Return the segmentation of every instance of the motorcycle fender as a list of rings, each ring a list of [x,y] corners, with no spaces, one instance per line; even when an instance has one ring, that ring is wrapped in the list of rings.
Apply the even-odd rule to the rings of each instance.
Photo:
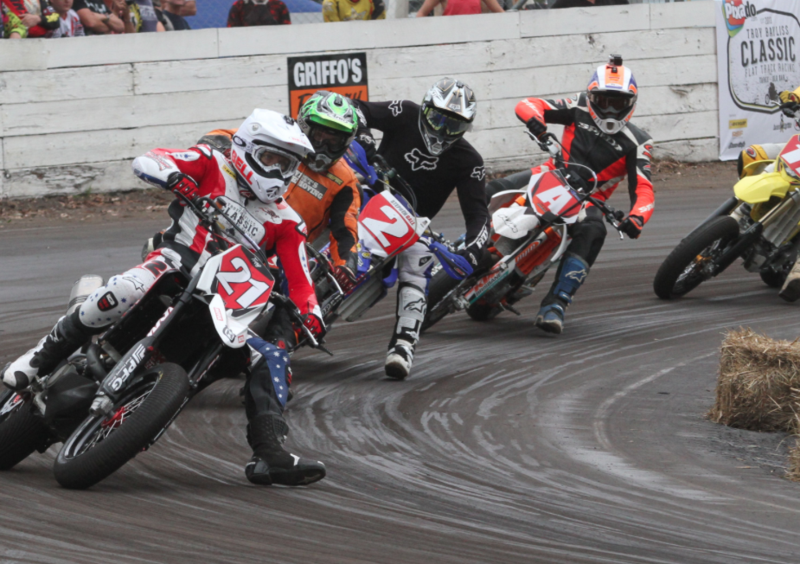
[[[117,399],[120,391],[124,389],[126,385],[133,375],[141,368],[145,367],[151,355],[152,349],[152,344],[156,337],[146,337],[138,342],[132,347],[128,351],[112,369],[103,381],[99,389],[113,399]]]
[[[243,347],[246,343],[248,325],[243,323],[244,317],[241,321],[233,320],[226,310],[221,296],[214,294],[208,306],[214,326],[220,338],[225,345],[234,349]]]
[[[749,176],[744,178],[735,184],[734,189],[734,193],[739,200],[752,204],[764,202],[768,201],[773,195],[783,199],[791,186],[790,183],[785,180],[779,172],[774,172],[753,176]]]
[[[526,208],[522,206],[514,205],[507,208],[502,208],[496,211],[492,217],[492,225],[496,234],[514,240],[523,238],[532,230],[538,226],[539,220],[537,216],[532,214],[526,213]]]

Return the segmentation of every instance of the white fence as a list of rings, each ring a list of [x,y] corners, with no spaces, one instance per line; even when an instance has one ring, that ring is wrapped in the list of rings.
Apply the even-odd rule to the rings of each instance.
[[[608,53],[621,53],[635,72],[642,93],[634,121],[656,139],[657,155],[689,160],[715,160],[718,154],[714,1],[435,18],[206,30],[175,33],[0,42],[0,198],[137,188],[143,185],[130,173],[130,159],[156,146],[188,147],[208,129],[223,126],[235,127],[255,106],[288,111],[286,56],[323,51],[367,51],[371,100],[420,99],[431,83],[443,76],[457,76],[473,87],[479,99],[478,119],[469,139],[494,169],[519,169],[541,159],[512,111],[517,101],[526,96],[563,96],[584,89],[594,67],[606,60]]]

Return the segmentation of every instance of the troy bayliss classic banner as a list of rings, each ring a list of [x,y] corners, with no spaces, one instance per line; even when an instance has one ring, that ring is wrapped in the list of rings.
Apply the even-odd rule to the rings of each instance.
[[[744,148],[752,144],[786,142],[797,129],[795,121],[785,117],[780,111],[779,93],[784,90],[795,90],[800,84],[800,0],[717,0],[717,20],[716,24],[719,88],[720,136],[720,159],[725,160],[735,159]]]

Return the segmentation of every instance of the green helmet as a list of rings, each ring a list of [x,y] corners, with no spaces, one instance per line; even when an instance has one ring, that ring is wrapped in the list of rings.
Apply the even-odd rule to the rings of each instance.
[[[300,108],[297,120],[300,127],[310,141],[314,149],[315,153],[306,158],[307,165],[315,172],[325,172],[340,158],[344,155],[348,147],[355,137],[358,126],[357,110],[351,101],[346,97],[339,94],[321,90],[312,95]]]

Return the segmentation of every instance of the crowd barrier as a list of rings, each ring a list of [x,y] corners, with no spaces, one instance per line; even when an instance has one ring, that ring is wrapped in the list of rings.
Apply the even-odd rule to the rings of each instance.
[[[209,29],[176,33],[86,37],[55,40],[0,41],[0,198],[131,189],[144,186],[130,172],[130,159],[156,146],[187,147],[210,128],[237,126],[255,106],[288,112],[287,57],[300,54],[364,51],[367,55],[370,100],[419,99],[435,80],[443,76],[457,76],[473,87],[480,101],[475,129],[467,136],[495,171],[521,169],[544,159],[512,112],[518,99],[532,95],[554,97],[570,95],[585,88],[594,68],[612,53],[620,53],[636,74],[641,98],[633,121],[656,139],[656,156],[695,161],[718,158],[718,103],[713,2],[690,2],[449,17],[228,29]]]

